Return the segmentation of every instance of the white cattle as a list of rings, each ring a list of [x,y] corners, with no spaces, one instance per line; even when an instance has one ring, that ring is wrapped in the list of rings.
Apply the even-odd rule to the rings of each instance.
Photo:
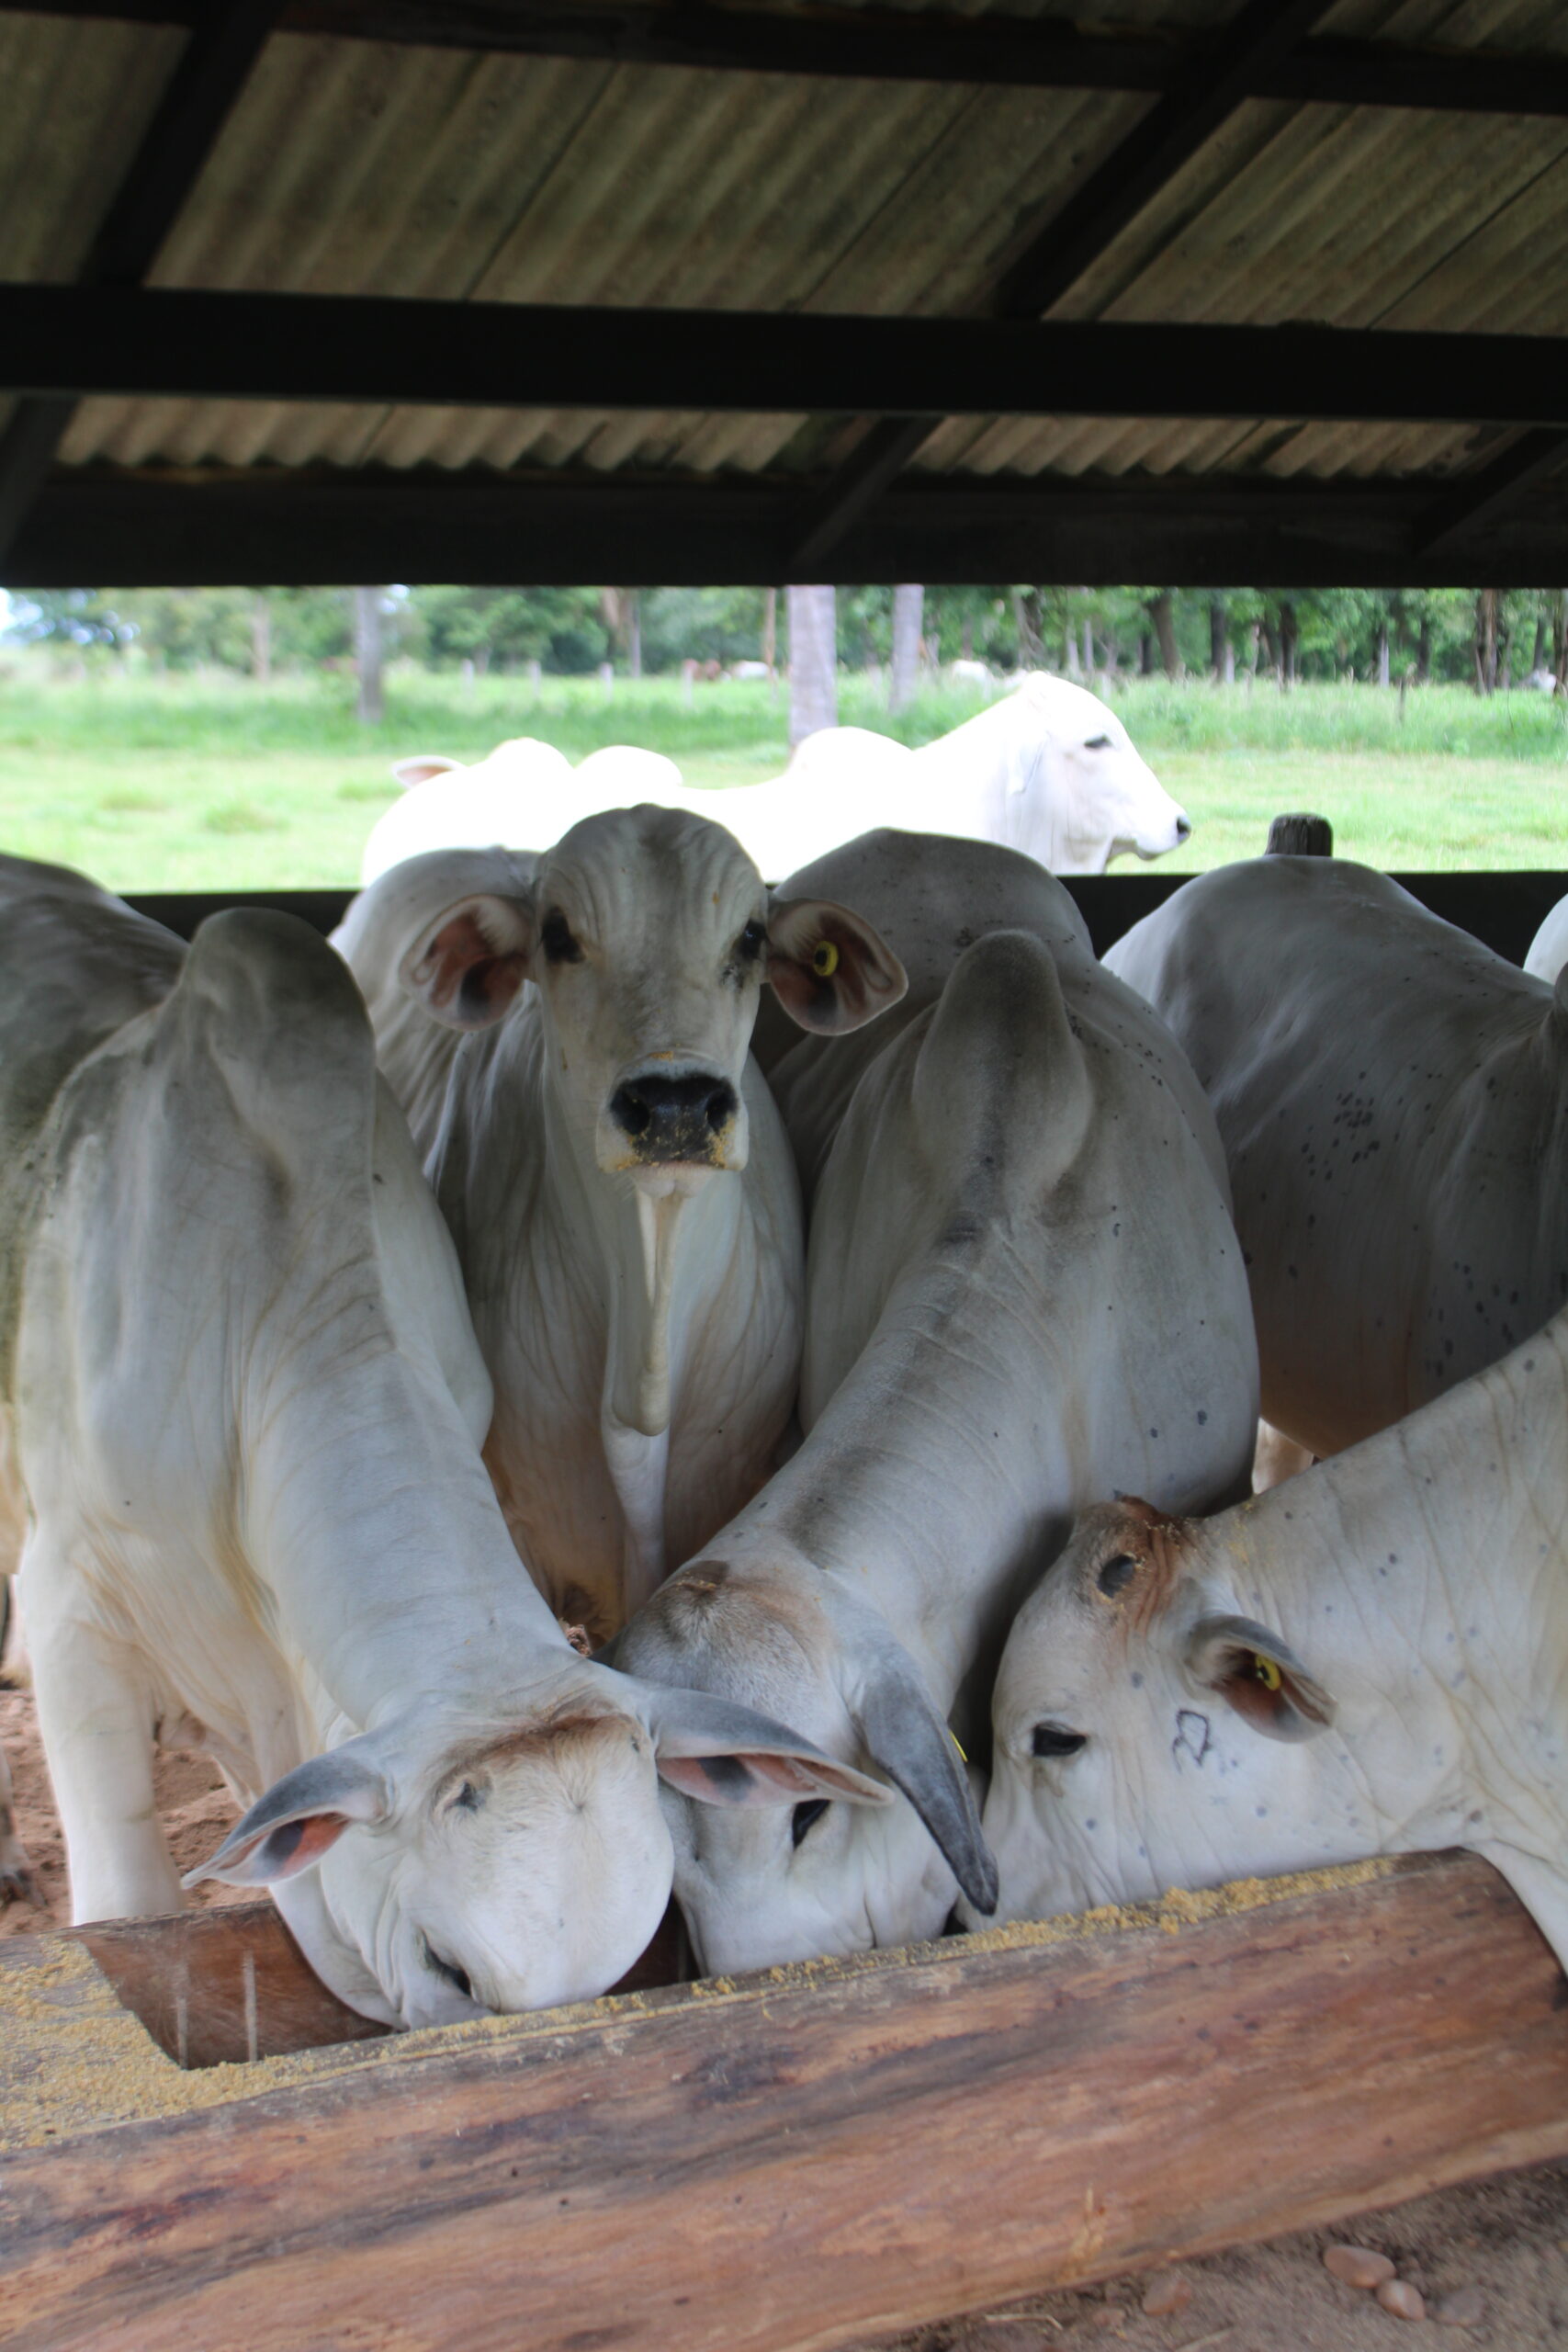
[[[1210,1095],[1227,1153],[1238,1233],[1248,1257],[1267,1419],[1299,1444],[1325,1456],[1386,1425],[1504,1352],[1568,1298],[1568,1001],[1432,915],[1388,877],[1337,859],[1272,855],[1215,871],[1187,885],[1111,950],[1106,962],[1168,1020]]]
[[[422,754],[396,763],[391,772],[406,791],[373,825],[362,856],[360,883],[367,886],[404,859],[444,848],[523,847],[516,827],[524,820],[534,829],[530,839],[550,838],[574,821],[576,785],[571,764],[555,746],[525,737],[502,742],[482,761],[468,766],[444,754]]]
[[[614,1655],[642,1678],[796,1709],[792,1717],[826,1753],[886,1775],[909,1801],[881,1808],[804,1799],[792,1819],[726,1813],[719,1826],[671,1799],[679,1896],[704,1965],[724,1971],[938,1933],[958,1886],[983,1909],[995,1886],[947,1720],[966,1738],[982,1730],[995,1662],[1016,1607],[1085,1500],[1117,1484],[1141,1484],[1185,1508],[1237,1490],[1251,1453],[1257,1407],[1256,1351],[1217,1137],[1203,1096],[1160,1024],[1097,964],[1067,893],[1031,862],[998,848],[879,832],[794,877],[788,889],[849,895],[904,949],[912,979],[907,1005],[857,1039],[796,1046],[773,1073],[813,1201],[800,1452],[625,1629]]]
[[[1264,1496],[1201,1523],[1128,1501],[1088,1512],[1013,1628],[996,1690],[994,1771],[984,1821],[1000,1868],[1002,1915],[1031,1917],[1375,1855],[1469,1846],[1506,1876],[1568,1966],[1568,1317],[1559,1315],[1535,1339],[1396,1426]]]
[[[449,1243],[388,1091],[377,1081],[369,1024],[339,959],[291,917],[247,911],[214,917],[191,948],[62,869],[0,861],[0,1451],[31,1516],[19,1573],[40,1725],[64,1830],[77,1919],[175,1910],[181,1894],[152,1807],[153,1740],[211,1753],[248,1812],[199,1876],[269,1884],[310,1963],[339,1996],[367,2015],[401,2027],[595,1995],[626,1971],[662,1915],[672,1871],[656,1773],[703,1757],[785,1804],[807,1789],[859,1787],[786,1733],[694,1694],[648,1690],[578,1657],[517,1563],[478,1452],[491,1402]]]
[[[799,1356],[803,1250],[795,1171],[778,1113],[748,1049],[763,978],[803,1028],[852,1028],[903,993],[903,972],[869,927],[843,908],[813,899],[773,899],[732,836],[702,820],[645,807],[588,820],[536,861],[449,853],[402,865],[355,902],[338,942],[366,989],[387,1075],[416,1117],[416,1135],[457,1247],[478,1336],[497,1392],[487,1456],[516,1546],[557,1609],[602,1638],[762,1484],[793,1409]],[[452,1052],[430,1042],[430,1020],[468,1034]]]
[[[1564,897],[1552,907],[1540,926],[1524,958],[1523,970],[1553,987],[1568,958],[1568,897]]]
[[[877,825],[987,841],[1020,850],[1057,873],[1100,873],[1119,854],[1160,857],[1189,838],[1191,824],[1133,747],[1123,724],[1105,703],[1082,687],[1047,673],[1032,673],[1001,701],[917,752],[869,729],[826,729],[804,739],[784,775],[714,793],[688,786],[665,755],[615,747],[590,755],[574,773],[529,763],[547,746],[503,745],[461,779],[420,786],[420,832],[405,803],[380,819],[367,845],[363,877],[367,883],[399,856],[446,846],[528,845],[638,797],[725,823],[765,876],[785,875]],[[442,793],[451,793],[452,821],[444,827]],[[433,761],[403,763],[430,774]]]

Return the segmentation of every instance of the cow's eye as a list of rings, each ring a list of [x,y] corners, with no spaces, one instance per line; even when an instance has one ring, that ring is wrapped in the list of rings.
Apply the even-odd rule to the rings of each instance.
[[[1120,1555],[1107,1560],[1099,1570],[1097,1579],[1098,1590],[1107,1599],[1116,1599],[1136,1574],[1137,1563],[1129,1555]]]
[[[1111,747],[1111,739],[1106,734],[1102,734],[1086,741],[1084,747],[1091,751],[1096,751]]]
[[[1087,1736],[1067,1730],[1051,1723],[1041,1723],[1035,1726],[1032,1736],[1032,1753],[1037,1758],[1066,1758],[1077,1754],[1087,1746]]]
[[[582,949],[573,935],[563,913],[558,908],[549,910],[541,928],[540,938],[547,959],[553,964],[574,963],[582,961]]]
[[[829,1800],[817,1799],[802,1802],[792,1810],[792,1838],[794,1846],[798,1849],[810,1829],[825,1814],[829,1808]]]
[[[464,1970],[442,1957],[426,1939],[423,1939],[423,1951],[424,1961],[433,1972],[449,1983],[466,1998],[473,1999],[471,1980]]]
[[[743,961],[753,961],[760,956],[766,944],[767,935],[765,925],[759,921],[752,921],[746,925],[736,942],[736,954]]]

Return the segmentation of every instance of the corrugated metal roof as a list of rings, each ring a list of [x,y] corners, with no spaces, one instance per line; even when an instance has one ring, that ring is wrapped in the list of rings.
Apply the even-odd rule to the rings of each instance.
[[[282,34],[269,41],[152,275],[155,285],[624,305],[959,314],[979,306],[1021,239],[1047,222],[1154,102],[1137,95],[850,81],[549,60]],[[1316,321],[1349,325],[1568,333],[1568,122],[1255,101],[1243,106],[1072,288],[1057,316],[1173,322]],[[81,404],[61,453],[64,464],[297,465],[795,470],[853,438],[852,420],[784,415],[457,410],[96,400]],[[178,56],[183,36],[168,28],[0,14],[0,277],[68,277],[80,260]],[[1496,436],[1450,428],[1161,421],[959,419],[935,430],[917,462],[939,471],[1353,476],[1445,472],[1478,463]],[[1568,12],[1558,0],[1340,0],[1323,28],[1340,36],[1568,56]],[[1234,13],[1234,0],[1078,0],[1011,11],[1096,28],[1213,33]]]

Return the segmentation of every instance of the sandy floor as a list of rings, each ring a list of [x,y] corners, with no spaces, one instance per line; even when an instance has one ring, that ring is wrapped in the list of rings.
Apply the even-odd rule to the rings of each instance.
[[[41,1904],[14,1903],[0,1912],[0,1935],[26,1934],[69,1922],[69,1901],[62,1842],[37,1730],[32,1697],[26,1691],[0,1688],[0,1740],[12,1772],[16,1828],[31,1859]],[[176,1866],[185,1871],[213,1853],[238,1813],[214,1766],[198,1757],[160,1756],[154,1768],[158,1805]],[[254,1892],[207,1882],[187,1899],[194,1903],[254,1900]]]
[[[1325,2233],[1304,2233],[1181,2266],[1191,2298],[1169,2316],[1146,2316],[1140,2306],[1152,2280],[1130,2278],[1081,2292],[1055,2293],[898,2338],[897,2352],[1084,2352],[1114,2344],[1134,2352],[1395,2352],[1420,2340],[1495,2352],[1568,2352],[1568,2164],[1446,2191]],[[28,1693],[0,1690],[0,1736],[14,1776],[17,1828],[38,1871],[42,1907],[16,1903],[0,1914],[0,1936],[35,1932],[69,1917],[62,1849]],[[1322,2248],[1337,2238],[1384,2251],[1434,2307],[1462,2287],[1479,2290],[1483,2316],[1471,2328],[1411,2324],[1384,2312],[1370,2295],[1341,2285],[1322,2267]],[[236,1810],[214,1770],[198,1758],[161,1758],[156,1775],[160,1810],[179,1867],[189,1867],[217,1847]],[[253,1900],[245,1892],[207,1884],[193,1900]]]

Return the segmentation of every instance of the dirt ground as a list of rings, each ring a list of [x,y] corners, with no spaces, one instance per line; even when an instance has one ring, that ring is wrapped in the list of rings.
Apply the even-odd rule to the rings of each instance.
[[[0,1912],[0,1937],[37,1932],[69,1922],[69,1900],[62,1835],[54,1808],[30,1691],[0,1688],[0,1742],[13,1775],[16,1828],[31,1859],[41,1903],[15,1902]],[[194,1866],[215,1851],[238,1813],[214,1766],[199,1757],[160,1755],[155,1765],[156,1798],[175,1863],[181,1871]],[[194,1904],[254,1900],[254,1892],[207,1882],[186,1898]]]
[[[1419,2339],[1486,2352],[1568,2352],[1568,2163],[1451,2189],[1323,2232],[1305,2233],[1179,2266],[1191,2298],[1168,2316],[1146,2316],[1141,2307],[1154,2279],[1127,2277],[1087,2290],[1055,2292],[904,2335],[878,2352],[1084,2352],[1117,2345],[1129,2352],[1399,2352]],[[0,1936],[29,1933],[67,1921],[68,1906],[62,1849],[29,1693],[0,1690],[0,1735],[15,1781],[17,1826],[36,1869],[43,1905],[15,1904],[0,1914]],[[196,1758],[165,1757],[156,1769],[157,1798],[177,1865],[186,1869],[215,1849],[236,1812],[213,1767]],[[1381,2250],[1427,2298],[1429,2312],[1461,2288],[1478,2290],[1482,2317],[1466,2329],[1428,2322],[1417,2328],[1329,2275],[1321,2260],[1324,2246],[1337,2240]],[[254,1900],[246,1892],[208,1883],[194,1894],[195,1901]]]

